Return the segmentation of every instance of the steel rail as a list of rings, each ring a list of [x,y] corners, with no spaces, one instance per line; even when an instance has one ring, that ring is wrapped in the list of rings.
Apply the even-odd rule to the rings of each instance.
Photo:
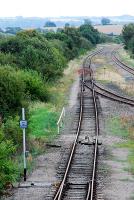
[[[83,98],[84,86],[83,82],[84,84],[85,73],[83,69],[82,74],[82,78],[81,76],[82,80],[81,87],[80,104],[80,110],[78,124],[76,133],[76,137],[74,142],[72,146],[72,148],[69,159],[67,165],[64,175],[63,179],[58,190],[55,195],[54,200],[61,200],[62,196],[62,193],[64,189],[65,184],[67,177],[71,164],[72,160],[75,150],[77,142],[80,132],[81,125],[83,113]],[[98,140],[96,137],[95,144],[95,153],[94,162],[92,181],[91,192],[93,189],[95,175],[95,171],[94,171],[96,164],[97,147]],[[99,50],[97,51],[96,51],[89,55],[84,61],[83,66],[85,66],[87,58],[95,56],[97,54],[103,50]],[[92,92],[93,96],[94,106],[96,110],[97,107],[95,96],[95,91]],[[98,119],[97,121],[98,112],[96,111],[95,112],[95,116],[96,122],[94,123],[97,123]],[[96,129],[96,130],[98,134],[98,125]],[[90,198],[85,198],[88,199]]]
[[[103,49],[100,50],[96,52],[96,53],[92,55],[87,57],[86,60],[87,61],[89,61],[88,66],[88,67],[90,70],[90,77],[91,81],[92,93],[94,105],[95,117],[95,131],[96,135],[94,147],[94,156],[93,161],[92,176],[91,181],[89,181],[88,191],[87,193],[86,200],[91,200],[93,199],[94,191],[95,178],[96,170],[97,155],[98,147],[98,142],[99,130],[99,126],[98,109],[96,99],[96,92],[94,88],[93,71],[92,73],[91,66],[91,61],[94,56],[102,52]],[[85,81],[85,79],[83,82],[84,86]],[[84,65],[86,63],[85,61]]]
[[[115,97],[109,96],[106,94],[100,92],[95,89],[96,93],[98,93],[100,95],[115,101],[117,101],[121,103],[128,104],[126,105],[134,106],[134,101],[133,103],[127,102],[124,100],[115,98],[116,96],[115,94]],[[109,94],[114,96],[114,93],[112,93],[107,90],[102,89],[102,91],[103,91]],[[91,90],[93,89],[84,82],[84,86],[89,89]],[[122,97],[121,95],[120,99]],[[100,90],[101,90],[101,89],[100,88]],[[119,97],[118,96],[118,98],[119,98]]]
[[[133,75],[134,75],[134,69],[133,69],[118,59],[116,55],[117,52],[116,51],[112,51],[111,55],[112,53],[112,60],[120,67],[129,73]]]

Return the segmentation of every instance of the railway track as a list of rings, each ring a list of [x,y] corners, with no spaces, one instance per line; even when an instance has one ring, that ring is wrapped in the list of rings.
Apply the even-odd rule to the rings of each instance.
[[[117,102],[122,103],[132,106],[134,106],[134,99],[133,99],[126,97],[123,96],[115,93],[114,92],[109,90],[105,88],[99,84],[95,82],[93,71],[90,67],[90,81],[88,80],[84,81],[84,83],[85,87],[91,90],[92,90],[92,86],[90,85],[94,84],[94,88],[97,94],[115,101],[119,101]],[[129,73],[133,73],[134,76],[134,69],[133,69],[122,62],[117,58],[116,53],[118,53],[114,50],[113,52],[112,50],[112,57],[113,61],[125,70],[129,72]],[[89,66],[91,66],[91,58],[89,61],[90,65]],[[99,52],[102,53],[103,53],[103,51]],[[87,60],[88,62],[88,59]]]
[[[120,67],[129,73],[133,75],[134,75],[134,69],[130,67],[118,59],[120,58],[117,57],[117,53],[114,49],[114,52],[113,50],[111,54],[112,56],[112,60]]]
[[[62,180],[59,187],[54,196],[54,200],[66,200],[70,199],[75,200],[79,199],[84,200],[91,200],[96,199],[96,195],[95,191],[96,183],[95,176],[96,178],[97,159],[98,147],[99,126],[98,105],[98,98],[97,94],[101,95],[112,100],[115,100],[121,103],[124,103],[129,105],[134,106],[134,100],[120,95],[110,91],[102,87],[95,83],[93,73],[91,66],[91,62],[93,57],[100,53],[103,53],[103,49],[95,51],[91,54],[84,60],[83,65],[81,80],[79,100],[80,102],[77,109],[77,114],[76,118],[78,121],[77,127],[75,127],[76,135],[74,142],[73,142],[69,157],[63,174],[62,175]]]
[[[65,173],[63,174],[61,183],[54,197],[54,200],[59,200],[64,199],[66,200],[71,199],[75,200],[79,199],[84,200],[90,200],[95,199],[95,183],[96,169],[97,159],[98,145],[99,127],[98,110],[96,93],[95,91],[93,81],[91,85],[93,91],[90,91],[84,87],[83,82],[90,77],[87,72],[91,63],[91,58],[101,52],[101,50],[97,50],[99,51],[94,52],[89,56],[85,60],[83,64],[83,68],[81,76],[81,80],[79,100],[80,102],[77,109],[77,114],[76,118],[78,119],[78,123],[76,128],[76,136],[71,149],[67,164],[66,165]],[[86,65],[88,60],[88,66]]]
[[[97,83],[94,82],[94,88],[97,94],[98,94],[104,97],[108,98],[112,100],[117,101],[121,103],[128,104],[126,105],[134,106],[134,99],[131,99],[127,97],[122,96],[111,91],[107,89],[102,86],[101,86]],[[84,82],[85,87],[86,87],[91,90],[92,90],[91,83],[89,82],[90,83],[86,83]]]

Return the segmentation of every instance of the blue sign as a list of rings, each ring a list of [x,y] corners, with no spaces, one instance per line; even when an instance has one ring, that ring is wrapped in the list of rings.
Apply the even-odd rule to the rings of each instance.
[[[20,123],[20,128],[27,128],[28,124],[26,120],[21,120]]]

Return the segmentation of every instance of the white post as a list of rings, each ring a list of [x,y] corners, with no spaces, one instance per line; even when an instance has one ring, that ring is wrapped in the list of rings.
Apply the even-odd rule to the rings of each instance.
[[[64,121],[63,120],[63,115],[65,118],[65,109],[64,106],[61,112],[61,114],[57,123],[58,129],[58,135],[60,131],[60,127],[62,127]]]
[[[63,106],[64,112],[64,118],[65,116],[65,108]]]
[[[25,128],[23,128],[23,154],[24,168],[24,181],[26,181],[26,135]],[[25,120],[25,110],[26,109],[22,108],[22,120]]]
[[[58,126],[58,135],[60,131],[59,123]]]

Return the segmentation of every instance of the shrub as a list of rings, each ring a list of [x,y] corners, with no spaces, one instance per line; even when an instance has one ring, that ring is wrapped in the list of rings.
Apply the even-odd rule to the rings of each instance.
[[[43,74],[47,80],[51,79],[55,79],[62,75],[62,72],[66,65],[66,63],[65,59],[63,55],[59,49],[52,46],[42,34],[34,30],[29,30],[31,31],[26,31],[18,32],[16,36],[7,38],[8,39],[3,39],[0,43],[0,51],[5,54],[9,54],[14,58],[15,58],[13,63],[12,58],[11,58],[9,63],[14,65],[14,64],[20,68],[31,69],[38,71],[38,72]],[[3,64],[2,58],[1,60],[0,58],[0,63]],[[61,71],[59,74],[59,67]],[[55,76],[57,75],[58,77]]]
[[[4,134],[6,138],[7,139],[13,142],[14,146],[15,144],[17,148],[17,150],[22,150],[22,131],[19,126],[19,122],[20,120],[18,116],[14,117],[16,118],[10,117],[8,117],[4,125],[2,126]]]
[[[12,154],[15,152],[15,148],[13,144],[10,140],[5,139],[3,134],[0,130],[0,193],[1,193],[3,189],[6,185],[8,183],[10,183],[16,180],[17,176],[16,173],[17,175],[17,168],[15,163],[11,158]]]
[[[49,97],[49,93],[46,86],[45,87],[45,83],[43,79],[39,73],[35,71],[31,70],[18,70],[17,73],[17,77],[18,75],[19,79],[23,80],[25,84],[25,95],[26,93],[28,97],[29,96],[31,100],[36,100],[47,101]]]
[[[15,65],[16,60],[15,56],[14,56],[10,53],[6,53],[8,54],[0,52],[0,64],[3,65],[11,65],[9,64],[14,65]]]
[[[12,114],[22,107],[24,98],[25,85],[23,81],[18,76],[17,77],[14,69],[8,66],[6,67],[0,67],[0,92],[1,96],[0,101],[0,115],[5,116]]]

